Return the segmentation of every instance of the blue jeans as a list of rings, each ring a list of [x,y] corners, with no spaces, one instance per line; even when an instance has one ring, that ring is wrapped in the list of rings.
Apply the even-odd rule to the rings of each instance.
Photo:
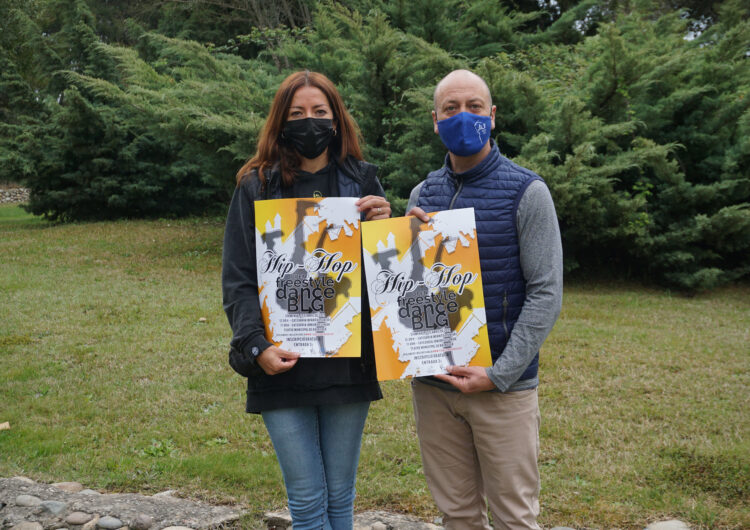
[[[294,530],[316,529],[335,530],[351,530],[353,526],[353,511],[356,475],[359,457],[362,433],[369,408],[369,400],[352,404],[289,408],[262,412],[262,416],[275,450],[283,475]]]

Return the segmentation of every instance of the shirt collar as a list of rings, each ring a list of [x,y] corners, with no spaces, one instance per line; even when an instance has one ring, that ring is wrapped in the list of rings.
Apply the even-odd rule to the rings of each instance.
[[[488,173],[494,166],[500,158],[501,156],[498,146],[492,138],[489,140],[491,149],[487,156],[475,166],[467,171],[462,173],[455,173],[452,168],[450,161],[450,154],[446,154],[445,161],[445,166],[447,169],[450,176],[454,178],[466,181],[481,177]]]

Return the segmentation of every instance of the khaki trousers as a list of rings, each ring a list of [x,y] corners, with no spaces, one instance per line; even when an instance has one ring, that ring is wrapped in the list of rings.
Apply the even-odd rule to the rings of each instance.
[[[537,463],[539,444],[540,416],[536,389],[505,393],[493,392],[465,394],[445,390],[413,380],[413,404],[426,482],[438,507],[444,514],[443,523],[448,530],[489,529],[486,499],[493,517],[493,526],[497,529],[538,529],[540,478]]]

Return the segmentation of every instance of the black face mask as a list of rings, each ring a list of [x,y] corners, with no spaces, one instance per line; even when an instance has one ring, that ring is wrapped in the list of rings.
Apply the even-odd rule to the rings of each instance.
[[[332,119],[316,118],[304,118],[306,119],[291,120],[286,123],[282,132],[282,138],[287,144],[292,146],[299,154],[308,159],[313,159],[318,157],[328,146],[332,138],[335,134]]]

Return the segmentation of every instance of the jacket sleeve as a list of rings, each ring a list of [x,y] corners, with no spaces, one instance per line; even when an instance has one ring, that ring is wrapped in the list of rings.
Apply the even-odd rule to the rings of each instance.
[[[561,310],[563,290],[563,271],[561,238],[553,201],[547,186],[540,180],[529,185],[521,200],[517,212],[521,266],[526,282],[526,296],[523,307],[502,355],[487,371],[489,377],[502,392],[509,390],[533,359],[551,330]]]
[[[385,197],[385,192],[377,176],[378,167],[372,164],[363,162],[359,162],[359,168],[361,179],[360,197],[364,197],[370,195]],[[360,215],[360,221],[365,221],[366,213],[364,210]]]
[[[385,197],[385,192],[377,176],[378,167],[371,164],[367,164],[364,174],[364,181],[362,187],[362,196],[375,195]]]
[[[273,344],[265,339],[265,331],[259,303],[255,246],[254,205],[254,196],[248,185],[244,184],[236,187],[228,212],[224,236],[222,264],[222,284],[223,306],[233,333],[231,346],[245,354],[255,356]]]
[[[414,207],[417,207],[418,201],[424,181],[422,181],[413,188],[410,194],[405,211],[408,212]]]
[[[372,194],[378,196],[385,197],[385,192],[377,176],[376,175],[373,179],[374,183],[373,184],[373,189]]]

